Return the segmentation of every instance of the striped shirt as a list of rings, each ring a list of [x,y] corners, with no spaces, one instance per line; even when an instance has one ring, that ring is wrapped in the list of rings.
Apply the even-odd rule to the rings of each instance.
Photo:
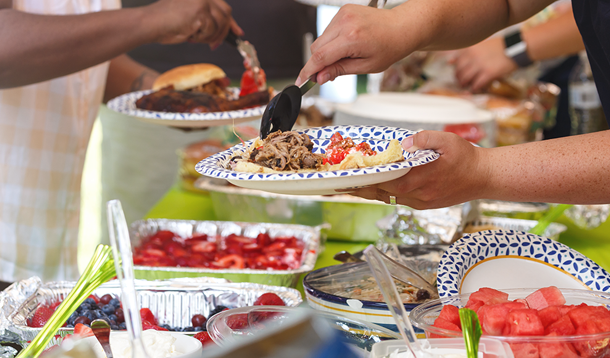
[[[77,252],[81,178],[88,141],[103,95],[108,63],[104,63],[68,76],[14,89],[0,90],[0,281],[14,281],[37,275],[45,281],[54,280],[74,280],[78,277]],[[13,0],[13,9],[31,13],[61,15],[86,13],[120,8],[120,0]]]

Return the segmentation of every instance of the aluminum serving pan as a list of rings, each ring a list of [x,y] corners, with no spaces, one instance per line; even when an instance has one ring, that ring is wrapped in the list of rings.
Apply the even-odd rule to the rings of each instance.
[[[531,229],[537,224],[537,221],[533,220],[514,219],[510,218],[492,217],[487,217],[483,216],[469,223],[471,228],[481,227],[483,229],[476,231],[489,230],[493,230],[493,226],[503,230],[508,230],[528,232]],[[541,236],[547,237],[557,241],[561,233],[568,229],[565,225],[558,223],[551,223]]]
[[[305,196],[277,194],[242,188],[231,185],[225,180],[203,177],[195,181],[195,187],[209,192],[215,214],[219,220],[254,222],[266,222],[309,225],[314,226],[325,223],[330,224],[330,228],[326,231],[328,237],[336,240],[376,242],[378,236],[377,221],[391,214],[396,208],[379,201],[370,200],[348,195],[322,196]]]
[[[195,314],[202,314],[207,317],[212,309],[218,305],[226,306],[232,308],[251,306],[260,295],[267,292],[274,292],[283,299],[287,306],[296,307],[302,303],[301,294],[295,289],[284,287],[271,286],[249,283],[230,283],[215,279],[201,278],[203,279],[183,279],[160,281],[152,281],[136,280],[136,289],[139,303],[141,308],[149,308],[161,324],[167,324],[173,327],[184,327],[191,326],[191,317]],[[44,284],[31,296],[25,300],[19,308],[9,316],[9,321],[26,342],[33,339],[42,328],[27,327],[26,321],[32,316],[39,305],[55,302],[66,297],[74,286],[75,282],[60,281]],[[121,296],[121,289],[118,281],[111,281],[100,286],[94,293],[99,296],[106,294]],[[62,337],[74,330],[70,328],[60,328],[59,333]]]
[[[138,246],[142,240],[160,230],[169,230],[182,237],[188,237],[201,234],[226,236],[230,234],[235,234],[255,238],[260,233],[267,233],[272,239],[281,236],[294,236],[305,244],[299,269],[287,270],[223,269],[213,269],[182,267],[154,267],[135,265],[134,270],[136,278],[140,279],[151,280],[165,279],[183,277],[213,277],[222,278],[235,282],[246,282],[277,286],[296,287],[301,274],[307,273],[313,269],[320,249],[320,228],[301,225],[212,221],[195,221],[160,219],[149,219],[134,222],[130,228],[130,235],[133,247]]]

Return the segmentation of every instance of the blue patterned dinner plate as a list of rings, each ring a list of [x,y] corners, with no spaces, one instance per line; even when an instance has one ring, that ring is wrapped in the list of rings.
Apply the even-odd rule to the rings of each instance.
[[[114,111],[130,116],[135,117],[143,121],[156,124],[179,127],[210,127],[215,126],[228,125],[256,120],[261,118],[267,105],[238,110],[219,112],[197,113],[161,112],[138,109],[135,104],[137,100],[143,96],[152,92],[152,90],[147,90],[128,93],[115,98],[108,102],[107,107]],[[235,95],[239,93],[239,88],[230,88]]]
[[[520,231],[488,230],[464,236],[453,244],[443,255],[438,267],[437,284],[440,297],[444,297],[477,291],[480,287],[490,287],[495,289],[536,288],[555,286],[559,288],[584,289],[606,292],[610,292],[610,275],[597,264],[582,254],[563,244],[547,238]]]
[[[411,153],[404,151],[405,161],[365,168],[334,171],[278,174],[267,174],[238,172],[225,168],[226,163],[236,151],[244,151],[244,144],[240,144],[209,157],[198,163],[195,168],[202,175],[215,178],[224,179],[237,186],[282,194],[303,195],[326,195],[337,194],[336,189],[353,189],[389,181],[405,175],[411,168],[429,163],[437,159],[439,154],[431,150],[421,150]],[[351,137],[355,143],[367,142],[373,150],[380,152],[385,150],[392,139],[400,141],[416,132],[400,128],[372,126],[329,126],[307,129],[301,132],[308,134],[314,144],[313,153],[323,153],[330,142],[330,137],[338,131],[343,137]],[[244,143],[248,148],[252,141]]]

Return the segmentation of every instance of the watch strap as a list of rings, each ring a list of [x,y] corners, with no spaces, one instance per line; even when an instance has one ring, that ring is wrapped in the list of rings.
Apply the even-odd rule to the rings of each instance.
[[[533,62],[529,57],[527,53],[527,45],[522,39],[520,30],[516,32],[508,35],[504,36],[505,47],[504,54],[508,57],[514,60],[519,67],[526,67],[532,64]]]

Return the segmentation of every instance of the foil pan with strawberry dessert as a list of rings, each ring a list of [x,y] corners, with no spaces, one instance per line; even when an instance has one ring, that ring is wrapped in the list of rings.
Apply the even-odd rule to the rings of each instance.
[[[308,272],[314,268],[320,244],[320,228],[300,225],[206,221],[191,221],[160,219],[149,219],[132,223],[130,234],[134,251],[135,274],[137,278],[150,280],[183,277],[198,277],[202,276],[224,278],[234,282],[248,282],[291,287],[295,287],[301,274]]]

